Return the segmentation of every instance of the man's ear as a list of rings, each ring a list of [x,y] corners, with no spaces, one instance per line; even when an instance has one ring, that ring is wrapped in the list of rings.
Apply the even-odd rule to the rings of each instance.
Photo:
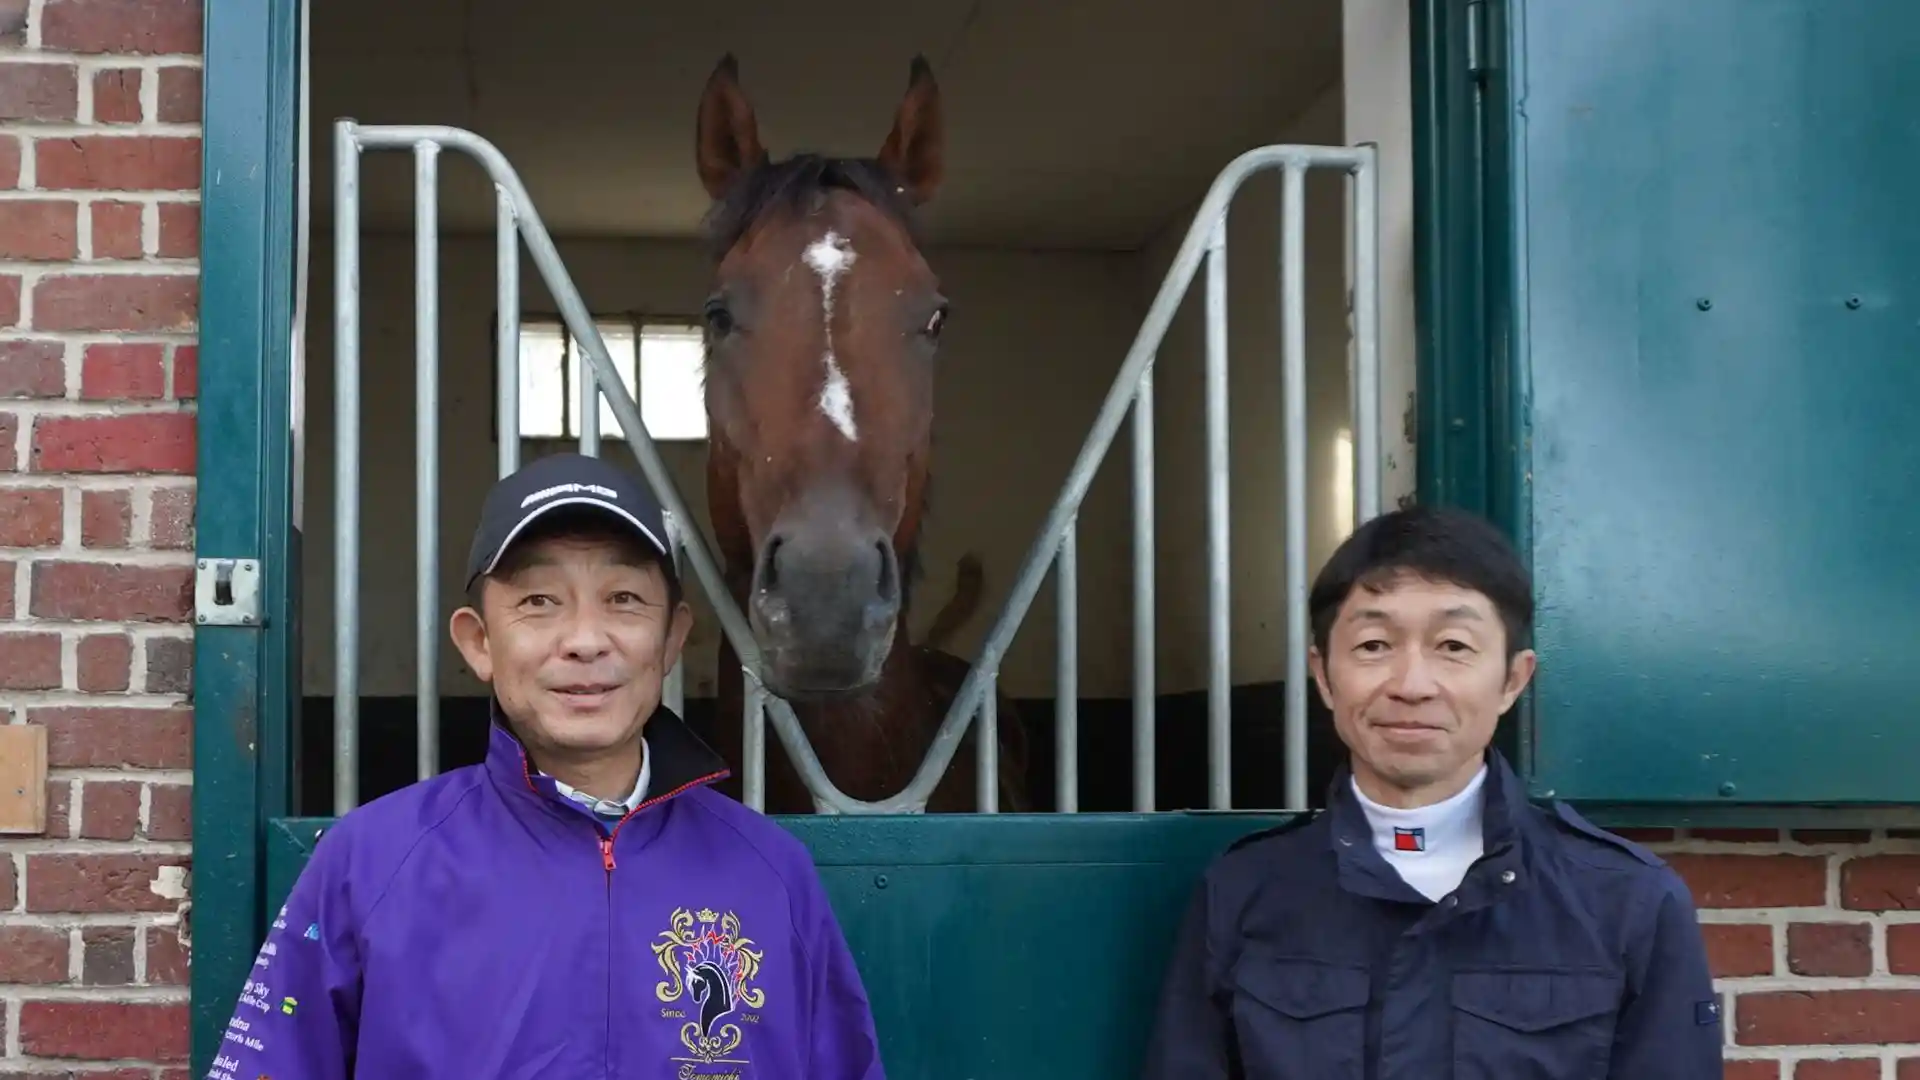
[[[673,611],[666,641],[663,671],[670,671],[680,658],[694,622],[693,612],[686,600],[681,599]]]
[[[1333,706],[1329,682],[1326,671],[1324,658],[1317,646],[1310,646],[1308,657],[1310,672],[1322,701],[1330,710]]]
[[[450,636],[466,663],[478,679],[484,683],[491,682],[491,662],[488,638],[483,617],[472,606],[463,606],[452,614],[449,625]]]
[[[1509,662],[1506,682],[1502,694],[1500,712],[1503,716],[1511,707],[1527,686],[1536,670],[1537,664],[1537,655],[1533,649],[1525,649],[1518,652]]]

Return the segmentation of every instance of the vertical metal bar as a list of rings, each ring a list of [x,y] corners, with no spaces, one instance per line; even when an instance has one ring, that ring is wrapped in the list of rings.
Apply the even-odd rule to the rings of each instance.
[[[1286,607],[1287,653],[1284,714],[1284,769],[1283,792],[1287,810],[1308,810],[1306,799],[1307,590],[1306,561],[1307,538],[1304,255],[1304,166],[1289,162],[1284,168],[1281,242],[1282,373],[1285,498],[1284,566]]]
[[[984,814],[998,813],[999,782],[998,771],[999,757],[997,715],[997,688],[998,670],[988,673],[987,681],[980,699],[979,718],[975,733],[978,764],[976,779],[977,812]]]
[[[1132,428],[1133,519],[1133,805],[1136,812],[1152,812],[1156,807],[1156,696],[1155,601],[1156,597],[1155,524],[1154,387],[1153,365],[1151,359],[1140,376],[1133,407]]]
[[[1355,527],[1381,513],[1380,432],[1380,386],[1378,276],[1378,151],[1369,145],[1369,157],[1354,173],[1353,195],[1355,364],[1353,400]]]
[[[579,442],[580,454],[599,457],[600,450],[599,419],[599,396],[594,369],[584,354],[585,344],[571,340],[569,347],[575,355],[578,374]]]
[[[519,344],[520,322],[519,243],[517,217],[510,194],[504,187],[496,185],[497,207],[496,241],[497,245],[497,383],[498,475],[503,477],[517,470],[520,450],[519,415]]]
[[[334,627],[334,815],[343,816],[357,805],[358,755],[359,540],[360,436],[359,213],[359,149],[352,120],[342,119],[334,127],[335,209],[335,342]]]
[[[755,811],[765,812],[765,780],[766,718],[764,692],[757,680],[748,677],[743,680],[745,688],[745,704],[743,720],[743,749],[744,763],[743,792],[745,804]]]
[[[1077,617],[1077,518],[1069,523],[1062,537],[1056,563],[1057,598],[1056,693],[1056,768],[1057,810],[1072,813],[1078,810],[1078,782],[1077,680],[1078,658]]]
[[[1207,492],[1208,680],[1208,787],[1210,808],[1225,809],[1231,806],[1231,707],[1229,691],[1231,649],[1229,573],[1229,472],[1228,442],[1226,209],[1222,209],[1208,240],[1206,303],[1205,405]]]
[[[417,776],[423,781],[437,774],[439,757],[438,696],[439,519],[438,330],[439,309],[438,284],[437,175],[439,144],[423,140],[415,145],[416,185],[416,271],[416,682]]]
[[[680,717],[685,718],[684,690],[685,664],[684,651],[667,673],[663,682],[662,700],[667,708]],[[669,561],[675,578],[684,581],[680,571],[680,542],[677,522],[672,513],[663,511],[663,522],[666,534],[663,538],[667,544]]]

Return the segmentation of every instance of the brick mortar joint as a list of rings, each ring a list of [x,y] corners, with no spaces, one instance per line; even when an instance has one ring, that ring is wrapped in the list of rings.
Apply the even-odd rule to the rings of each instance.
[[[80,1002],[118,1001],[130,1003],[187,1004],[188,994],[187,988],[171,986],[62,986],[54,984],[47,986],[29,986],[9,985],[0,990],[0,997],[24,1003],[39,1001]],[[98,1064],[89,1058],[87,1065],[92,1066]]]
[[[84,913],[0,912],[0,928],[32,928],[56,930],[107,928],[155,929],[169,931],[176,929],[180,921],[179,914],[172,912],[90,912]]]
[[[1845,858],[1861,854],[1920,854],[1920,839],[1888,836],[1889,829],[1868,830],[1868,840],[1853,842],[1803,842],[1784,838],[1772,841],[1732,841],[1698,840],[1665,841],[1644,846],[1663,858],[1670,855],[1739,855],[1759,857]]]
[[[185,548],[0,548],[0,561],[39,563],[82,563],[99,567],[173,567],[194,565],[194,554]]]
[[[162,398],[86,398],[79,396],[79,387],[75,386],[66,392],[71,396],[13,399],[25,407],[8,409],[22,418],[93,419],[185,414],[197,416],[197,399]],[[117,475],[176,475],[185,476],[190,474],[144,474],[122,473]],[[21,472],[19,476],[59,475]]]
[[[148,344],[172,347],[175,352],[182,347],[198,347],[199,330],[169,332],[165,331],[55,331],[35,330],[29,327],[15,327],[4,330],[4,340],[13,343],[43,343],[84,350],[95,345],[135,345]],[[7,399],[10,404],[39,400],[60,400],[56,399],[20,399]]]
[[[54,472],[40,473],[0,473],[0,492],[12,490],[50,490],[67,491],[153,493],[169,490],[197,490],[197,479],[191,475],[128,473],[79,474]]]
[[[1920,991],[1920,975],[1892,975],[1876,972],[1864,975],[1846,976],[1818,976],[1787,974],[1719,977],[1714,980],[1717,988],[1736,997],[1763,993],[1861,991]]]
[[[1861,1059],[1895,1063],[1920,1053],[1920,1043],[1833,1043],[1829,1044],[1798,1044],[1787,1046],[1732,1044],[1726,1047],[1725,1060],[1730,1061],[1776,1061],[1790,1064],[1837,1059]]]
[[[135,782],[161,786],[191,787],[193,774],[189,769],[152,769],[132,767],[122,770],[93,766],[81,767],[58,767],[49,769],[49,779],[53,781],[72,781],[84,783]]]
[[[70,259],[31,260],[18,258],[0,259],[0,274],[22,277],[23,298],[47,278],[175,278],[196,276],[190,271],[198,266],[198,257],[185,257],[177,259],[85,259],[77,257]],[[68,331],[54,330],[46,333],[61,334]],[[136,335],[140,331],[125,331]],[[115,330],[102,333],[120,333]]]
[[[125,190],[81,188],[32,188],[0,191],[0,202],[73,202],[83,204],[103,202],[122,202],[143,205],[200,205],[203,201],[200,191],[191,189],[129,189]]]
[[[11,120],[0,123],[0,135],[11,135],[24,140],[73,140],[83,138],[98,140],[165,137],[202,138],[205,130],[203,121],[178,121],[142,120],[137,122],[113,123],[73,119],[52,121],[32,120]]]
[[[1920,910],[1873,910],[1830,907],[1792,907],[1780,908],[1705,909],[1697,912],[1697,920],[1704,926],[1765,926],[1783,928],[1794,925],[1822,924],[1833,925],[1899,925],[1920,922]]]
[[[8,404],[0,411],[9,412],[24,419],[45,416],[60,418],[108,418],[184,414],[198,414],[198,399],[115,399],[93,400],[61,397],[8,399]],[[32,475],[63,475],[66,469],[59,472]],[[120,475],[158,475],[154,474],[116,473]],[[186,476],[191,474],[157,474]]]
[[[36,41],[24,45],[12,44],[0,45],[0,62],[25,61],[56,63],[74,63],[85,69],[139,68],[143,70],[173,67],[204,69],[205,63],[204,53],[181,53],[81,52],[40,47]],[[37,34],[39,24],[37,18],[30,22]]]
[[[69,838],[56,838],[11,835],[0,841],[0,850],[30,858],[36,856],[82,856],[105,857],[128,856],[151,857],[170,863],[173,859],[190,859],[192,855],[192,841],[167,841],[143,839],[129,840],[108,840]]]
[[[79,620],[24,619],[20,620],[0,620],[0,634],[17,633],[36,633],[87,636],[128,636],[136,646],[155,640],[189,642],[193,639],[193,624],[137,624],[114,622],[98,622]],[[175,695],[157,692],[148,696],[170,697]],[[124,696],[127,691],[111,691],[103,693]]]

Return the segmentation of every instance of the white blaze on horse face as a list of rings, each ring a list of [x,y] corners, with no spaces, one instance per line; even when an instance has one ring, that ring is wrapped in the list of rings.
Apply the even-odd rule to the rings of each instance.
[[[803,258],[821,280],[823,319],[826,343],[824,356],[825,378],[818,402],[819,409],[849,442],[857,440],[857,429],[854,418],[849,384],[835,357],[832,324],[837,283],[856,258],[849,240],[830,230],[825,236],[808,247]]]

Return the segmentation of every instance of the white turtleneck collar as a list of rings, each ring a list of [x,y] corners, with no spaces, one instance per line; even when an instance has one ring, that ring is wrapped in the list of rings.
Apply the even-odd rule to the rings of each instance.
[[[1471,864],[1483,854],[1483,789],[1489,771],[1484,764],[1462,791],[1438,803],[1410,809],[1389,808],[1369,800],[1354,782],[1352,789],[1370,825],[1375,847],[1406,883],[1431,900],[1438,901],[1457,888]]]

